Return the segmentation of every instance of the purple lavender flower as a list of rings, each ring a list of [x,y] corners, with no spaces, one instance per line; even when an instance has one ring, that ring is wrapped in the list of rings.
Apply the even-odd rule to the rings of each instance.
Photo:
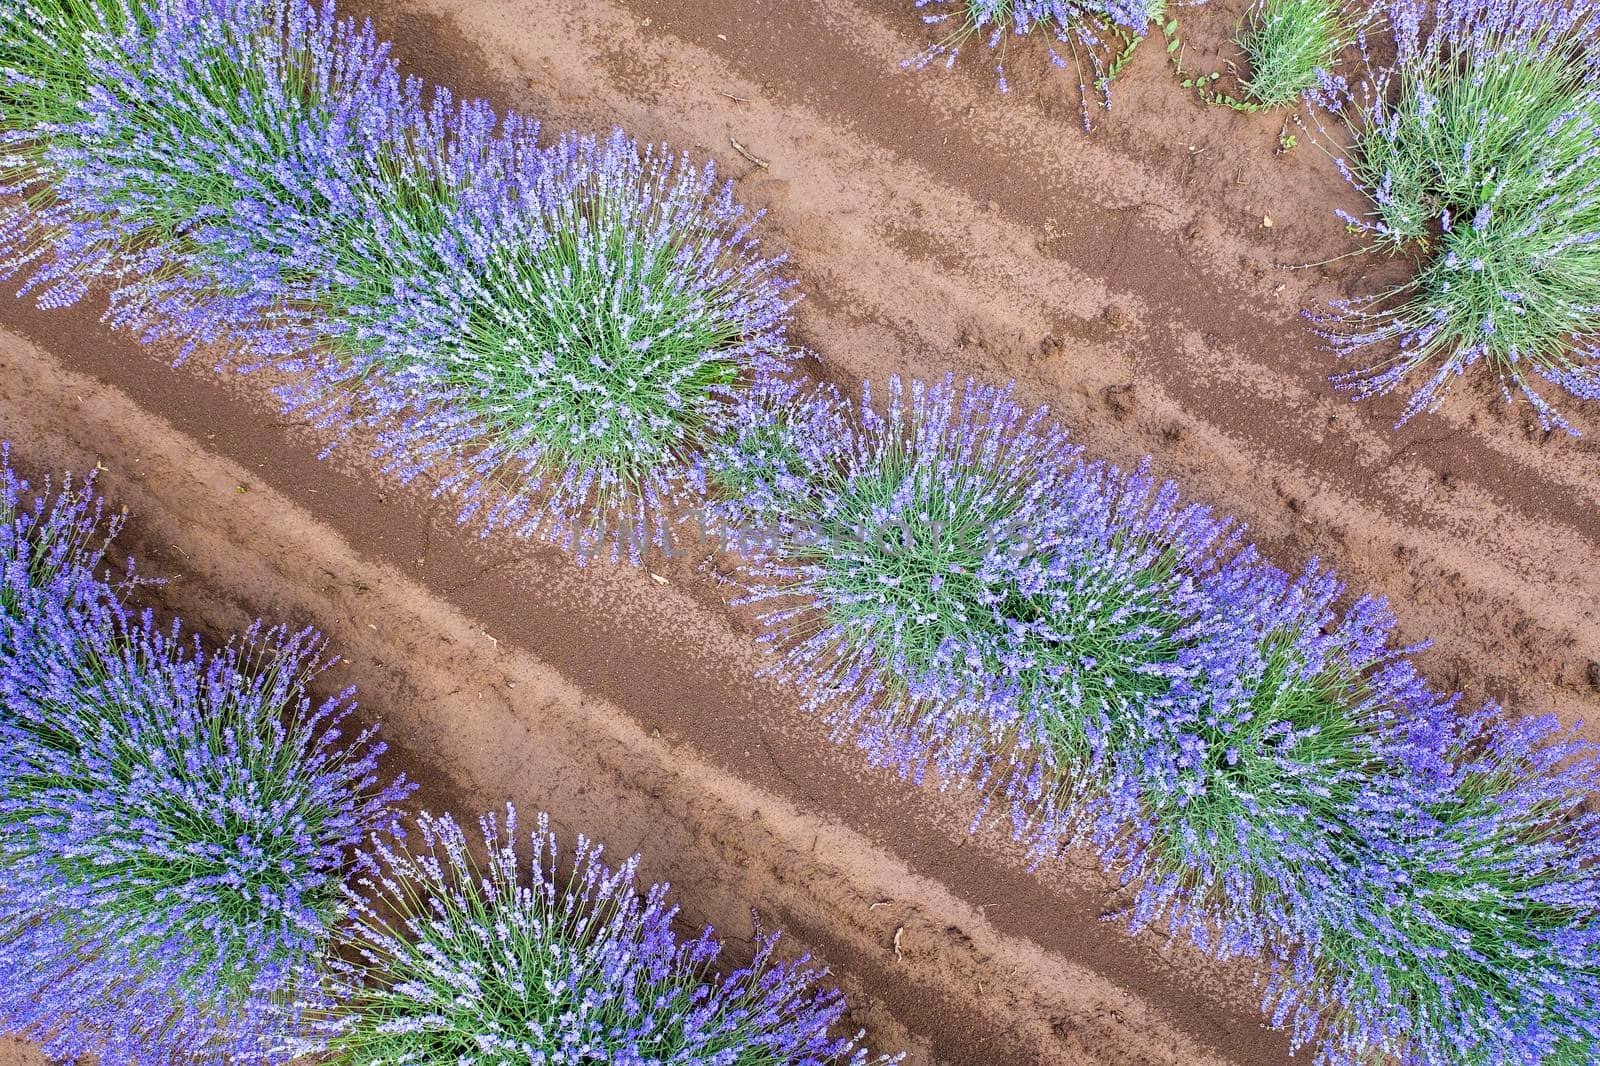
[[[219,652],[207,653],[179,632],[159,630],[149,615],[135,618],[109,596],[90,604],[43,600],[35,604],[30,646],[0,661],[0,908],[0,1026],[42,1041],[47,1055],[129,1062],[283,1062],[314,983],[314,968],[336,914],[347,850],[370,834],[393,827],[393,806],[410,791],[403,781],[380,783],[373,730],[343,736],[351,706],[348,692],[314,705],[305,686],[320,669],[321,642],[312,634],[254,628]]]
[[[1510,721],[1492,704],[1474,714],[1416,731],[1403,767],[1421,801],[1366,843],[1367,864],[1347,905],[1323,907],[1314,946],[1267,988],[1267,1005],[1279,1018],[1291,1017],[1303,1040],[1316,1037],[1323,1061],[1355,1064],[1383,1051],[1404,1063],[1431,1066],[1459,1063],[1570,1064],[1592,1062],[1600,1045],[1600,816],[1592,811],[1592,798],[1600,784],[1600,763],[1592,746],[1565,737],[1550,717]]]
[[[354,913],[344,929],[344,950],[332,960],[328,1046],[335,1062],[575,1062],[735,1064],[765,1062],[812,1066],[869,1061],[855,1041],[832,1036],[847,1006],[841,993],[818,986],[826,971],[774,960],[775,937],[759,936],[751,965],[726,975],[714,968],[721,949],[710,930],[681,942],[672,927],[677,914],[662,883],[641,892],[636,882],[637,857],[612,870],[602,863],[600,847],[580,836],[569,876],[559,877],[556,839],[541,814],[527,865],[518,853],[515,810],[508,808],[503,828],[492,814],[481,819],[486,868],[454,819],[423,814],[418,821],[423,848],[410,852],[379,841],[363,856],[356,888],[347,890]]]
[[[1376,360],[1335,378],[1361,398],[1412,388],[1401,422],[1438,407],[1450,383],[1481,364],[1496,373],[1507,402],[1517,393],[1529,400],[1542,426],[1573,429],[1538,389],[1551,382],[1577,399],[1600,399],[1600,304],[1593,295],[1600,280],[1600,50],[1594,46],[1600,11],[1592,2],[1508,4],[1502,0],[1389,0],[1384,9],[1394,34],[1395,55],[1379,61],[1363,38],[1366,73],[1350,82],[1326,80],[1317,98],[1347,126],[1334,139],[1354,143],[1340,170],[1371,204],[1365,216],[1344,216],[1350,230],[1369,239],[1372,248],[1410,253],[1420,264],[1413,278],[1391,289],[1333,303],[1309,315],[1339,357]]]
[[[1081,61],[1087,55],[1094,74],[1093,87],[1110,106],[1110,84],[1153,23],[1162,20],[1166,9],[1165,0],[915,0],[915,8],[933,10],[922,18],[929,25],[951,24],[955,27],[946,37],[903,64],[919,71],[938,59],[947,67],[953,66],[961,48],[974,36],[982,37],[989,48],[1003,51],[1010,36],[1023,37],[1039,29],[1054,40],[1047,53],[1055,67],[1064,68],[1069,64],[1063,53],[1071,56],[1078,73],[1085,128],[1089,127],[1088,103],[1089,91]],[[995,67],[1001,93],[1009,91],[1003,60]]]
[[[103,503],[94,492],[94,474],[79,480],[66,475],[57,485],[48,480],[36,491],[10,467],[10,442],[0,442],[0,627],[0,657],[16,656],[38,643],[30,631],[42,604],[89,604],[101,599],[109,592],[108,578],[101,573],[107,547],[121,529],[121,515],[106,515]]]

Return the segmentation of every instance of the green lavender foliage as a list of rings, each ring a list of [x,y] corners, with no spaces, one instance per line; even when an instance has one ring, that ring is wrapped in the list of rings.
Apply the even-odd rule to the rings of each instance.
[[[118,36],[146,25],[137,5],[131,7],[122,0],[32,0],[0,5],[0,68],[19,76],[0,78],[0,129],[23,135],[7,143],[0,159],[0,184],[37,180],[44,160],[45,132],[59,130],[79,118],[81,106],[95,83],[94,64],[115,54]]]
[[[1307,91],[1317,87],[1319,72],[1330,69],[1349,39],[1348,21],[1337,0],[1261,0],[1242,20],[1236,42],[1248,60],[1249,75],[1240,86],[1251,99],[1267,108],[1295,105]]]
[[[1311,316],[1340,357],[1364,356],[1368,364],[1334,378],[1362,398],[1411,388],[1401,421],[1438,407],[1449,384],[1480,365],[1498,380],[1505,398],[1526,397],[1544,428],[1573,428],[1539,389],[1550,382],[1577,399],[1599,399],[1600,303],[1600,52],[1594,45],[1597,11],[1591,4],[1510,6],[1483,0],[1392,0],[1386,18],[1395,28],[1398,58],[1386,63],[1368,56],[1367,75],[1348,87],[1333,80],[1318,91],[1324,105],[1341,113],[1355,144],[1340,167],[1370,204],[1364,216],[1341,213],[1352,232],[1369,238],[1371,250],[1402,253],[1417,261],[1414,275],[1398,286],[1335,302]]]

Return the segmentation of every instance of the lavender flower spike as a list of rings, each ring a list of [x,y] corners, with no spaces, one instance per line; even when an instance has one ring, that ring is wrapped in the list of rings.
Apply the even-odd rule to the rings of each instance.
[[[45,646],[32,629],[48,605],[90,605],[112,594],[108,576],[102,573],[107,547],[121,529],[122,516],[107,516],[103,502],[95,493],[93,473],[81,480],[68,476],[34,490],[10,465],[10,442],[0,442],[0,628],[0,659],[7,660]]]

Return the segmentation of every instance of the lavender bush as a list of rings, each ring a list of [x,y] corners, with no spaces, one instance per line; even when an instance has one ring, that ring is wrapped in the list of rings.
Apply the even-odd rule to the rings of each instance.
[[[904,64],[918,71],[939,60],[952,67],[962,47],[974,36],[984,39],[989,48],[1003,51],[1009,36],[1026,36],[1037,30],[1054,40],[1047,51],[1054,66],[1065,69],[1070,54],[1077,71],[1086,127],[1090,124],[1087,107],[1090,89],[1082,63],[1086,56],[1094,73],[1093,86],[1109,108],[1111,82],[1153,23],[1159,23],[1167,10],[1165,0],[914,0],[917,9],[933,9],[922,17],[926,24],[954,26],[944,38]],[[995,66],[1001,92],[1009,91],[1002,58]]]
[[[408,346],[410,365],[393,383],[417,412],[387,432],[384,445],[405,475],[424,468],[444,468],[444,486],[467,499],[465,518],[562,543],[582,559],[603,546],[614,557],[663,540],[669,504],[685,483],[695,458],[728,422],[736,393],[762,374],[783,374],[788,362],[782,335],[790,306],[774,260],[761,258],[748,215],[714,174],[662,149],[641,148],[618,131],[605,141],[569,136],[543,154],[526,187],[504,187],[449,218],[437,268],[403,283],[415,296],[382,324],[392,351]]]
[[[846,1009],[841,994],[817,987],[823,972],[773,959],[774,938],[759,937],[752,964],[728,975],[714,969],[721,947],[709,931],[684,942],[671,929],[677,913],[660,883],[641,892],[636,882],[637,857],[614,869],[602,864],[600,848],[580,836],[568,876],[559,876],[557,840],[541,814],[528,859],[518,853],[515,810],[508,808],[504,826],[492,815],[482,818],[483,861],[452,818],[421,815],[422,848],[410,852],[379,841],[361,857],[361,874],[349,895],[354,915],[343,931],[345,950],[333,960],[329,1046],[333,1061],[356,1063],[445,1062],[503,1063],[604,1061],[622,1063],[865,1065],[867,1052],[830,1035]]]
[[[764,605],[765,640],[779,648],[778,675],[799,686],[811,705],[832,709],[839,727],[875,759],[916,777],[932,765],[949,779],[975,781],[1008,792],[1021,832],[1044,842],[1072,835],[1082,778],[1103,776],[1124,755],[1144,722],[1166,712],[1175,682],[1200,668],[1208,632],[1233,631],[1241,615],[1227,594],[1229,527],[1148,476],[1084,462],[1043,410],[1028,413],[1004,390],[948,380],[934,386],[891,384],[886,414],[874,412],[868,391],[850,427],[835,393],[816,394],[780,418],[759,412],[727,456],[713,451],[711,480],[742,489],[712,508],[732,527],[759,531],[754,557],[742,574],[751,601]],[[999,760],[1018,758],[1043,770],[1006,782],[994,776]]]
[[[392,806],[409,791],[403,781],[381,784],[375,763],[382,750],[370,730],[346,737],[349,693],[315,704],[305,686],[320,669],[321,642],[312,634],[255,628],[220,652],[206,653],[175,629],[164,631],[122,606],[121,592],[96,573],[118,520],[105,521],[91,483],[66,480],[35,495],[7,466],[0,473],[0,695],[0,969],[0,1028],[40,1040],[50,1055],[128,1062],[286,1061],[286,1045],[338,906],[338,890],[349,847],[393,823]]]
[[[1335,304],[1311,316],[1339,356],[1374,360],[1335,379],[1362,398],[1412,388],[1401,421],[1438,407],[1450,382],[1482,363],[1497,375],[1508,403],[1515,392],[1529,399],[1543,427],[1572,428],[1538,389],[1547,382],[1582,400],[1600,397],[1594,361],[1600,350],[1600,120],[1600,49],[1596,49],[1597,10],[1593,4],[1505,3],[1500,0],[1392,0],[1385,15],[1394,29],[1395,59],[1381,62],[1368,54],[1365,75],[1349,84],[1327,77],[1319,94],[1323,104],[1341,113],[1354,145],[1342,171],[1371,204],[1364,216],[1343,216],[1352,232],[1368,238],[1371,248],[1410,255],[1418,261],[1415,275],[1395,288]]]
[[[76,301],[96,275],[114,275],[111,320],[183,346],[218,343],[289,376],[279,398],[327,428],[369,422],[391,470],[408,480],[428,471],[463,502],[462,520],[560,542],[579,556],[630,554],[662,539],[666,511],[698,452],[726,421],[732,394],[789,361],[784,334],[791,302],[778,258],[764,257],[730,185],[663,147],[640,147],[619,132],[603,140],[571,136],[540,149],[537,125],[404,82],[373,34],[303,0],[151,0],[121,20],[136,29],[98,35],[80,63],[46,65],[52,83],[79,80],[45,120],[36,106],[0,110],[0,142],[27,147],[10,158],[12,188],[41,188],[0,215],[1,264],[47,307]],[[19,69],[0,72],[0,100],[31,99],[41,80],[30,57],[47,45],[32,15],[10,9],[0,24],[0,50],[19,54]]]
[[[0,1007],[7,1028],[43,1041],[47,1054],[131,1062],[287,1062],[287,1044],[334,917],[347,850],[370,833],[391,828],[394,804],[409,792],[403,781],[381,784],[375,762],[382,750],[369,729],[346,737],[349,694],[314,704],[304,686],[319,667],[320,644],[312,634],[254,629],[218,653],[206,653],[178,634],[104,606],[92,612],[50,611],[51,654],[20,657],[6,665],[7,712],[0,722],[0,807],[0,962],[8,976]]]
[[[729,498],[728,506],[764,530],[770,549],[752,559],[744,575],[752,601],[765,604],[766,640],[782,647],[780,673],[818,707],[847,700],[842,725],[878,758],[913,773],[928,761],[919,752],[929,737],[944,736],[956,766],[987,750],[990,713],[1004,713],[1006,692],[1000,661],[1012,636],[996,605],[1035,586],[1047,565],[1045,554],[1030,550],[1036,536],[1047,535],[1050,504],[1078,453],[1061,432],[1022,411],[1004,390],[913,384],[908,394],[894,381],[887,416],[876,415],[867,395],[851,423],[840,423],[844,409],[831,393],[813,398],[812,413],[782,419],[777,469],[754,468],[763,490]]]
[[[1414,734],[1406,769],[1416,801],[1409,818],[1386,825],[1367,846],[1359,888],[1348,905],[1322,908],[1315,949],[1267,991],[1277,1016],[1292,1015],[1300,1027],[1323,1026],[1322,1057],[1335,1062],[1369,1062],[1376,1049],[1424,1066],[1458,1063],[1572,1064],[1593,1062],[1600,1045],[1600,819],[1591,808],[1600,773],[1594,747],[1563,736],[1551,718],[1509,721],[1492,705],[1459,720],[1440,720]]]

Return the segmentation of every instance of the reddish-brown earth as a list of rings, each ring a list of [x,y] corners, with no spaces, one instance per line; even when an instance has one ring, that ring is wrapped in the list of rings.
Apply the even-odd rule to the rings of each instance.
[[[1193,496],[1243,517],[1274,560],[1294,568],[1316,555],[1338,566],[1353,589],[1389,595],[1406,639],[1435,638],[1423,661],[1437,683],[1576,722],[1600,701],[1600,636],[1595,627],[1599,411],[1578,408],[1582,440],[1546,435],[1488,388],[1461,387],[1442,413],[1393,432],[1398,403],[1351,406],[1325,383],[1329,363],[1296,315],[1305,304],[1355,290],[1372,265],[1356,259],[1302,270],[1350,250],[1331,207],[1357,205],[1315,144],[1275,155],[1282,118],[1207,109],[1177,85],[1153,41],[1115,85],[1115,109],[1085,135],[1076,99],[1025,44],[1009,50],[1010,95],[998,96],[981,48],[952,71],[901,71],[929,34],[906,0],[388,0],[344,5],[372,19],[411,71],[541,117],[549,130],[623,128],[719,160],[745,202],[767,210],[766,239],[788,253],[803,293],[796,338],[818,353],[817,371],[843,384],[898,373],[1016,379],[1023,398],[1052,405],[1094,455],[1132,463],[1147,454]],[[922,1064],[1283,1062],[1288,1045],[1256,1019],[1248,975],[1098,920],[1119,902],[1113,879],[1076,862],[1025,872],[1000,838],[966,836],[969,802],[869,771],[758,673],[749,621],[690,560],[657,563],[649,573],[574,567],[552,550],[468,537],[422,492],[387,484],[351,448],[320,464],[314,434],[277,416],[255,389],[194,366],[181,372],[94,323],[95,309],[45,315],[13,299],[0,307],[0,429],[31,468],[103,462],[106,490],[136,515],[130,538],[147,568],[175,577],[161,604],[219,633],[258,613],[321,625],[346,657],[335,680],[356,682],[430,806],[469,813],[510,800],[645,856],[647,875],[672,879],[689,918],[747,937],[750,907],[836,968],[873,1040]],[[1221,3],[1182,12],[1189,66],[1214,67],[1238,9]]]

